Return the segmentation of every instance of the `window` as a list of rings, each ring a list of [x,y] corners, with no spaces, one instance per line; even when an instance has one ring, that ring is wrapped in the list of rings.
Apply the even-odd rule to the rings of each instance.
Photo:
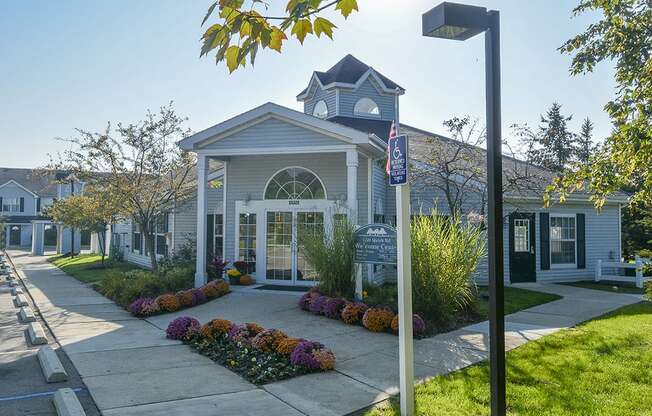
[[[357,116],[368,117],[379,118],[381,117],[380,110],[378,106],[374,101],[370,99],[365,97],[357,101],[354,107],[354,115]]]
[[[576,260],[576,237],[575,216],[550,216],[550,240],[551,264],[575,264]]]
[[[529,232],[529,219],[514,219],[514,252],[529,252],[530,249],[529,246],[530,237]]]
[[[135,254],[140,254],[142,250],[142,245],[143,241],[142,233],[139,225],[135,223],[133,223],[132,248],[132,252],[137,253]]]
[[[2,211],[7,212],[19,212],[20,208],[20,203],[18,198],[4,198],[3,201],[2,207]]]
[[[322,183],[316,175],[306,169],[298,167],[291,167],[283,170],[274,175],[267,184],[264,195],[265,199],[297,200],[306,199],[326,199],[326,194]]]
[[[247,273],[256,273],[256,214],[249,213],[245,213],[240,215],[239,220],[239,239],[238,254],[239,260],[244,261],[247,265]]]
[[[168,213],[158,216],[155,225],[155,251],[157,255],[167,256],[168,252],[167,238],[168,226]]]
[[[319,100],[315,105],[313,109],[313,113],[312,115],[319,118],[324,119],[328,116],[328,109],[326,104],[324,100]]]
[[[216,255],[222,257],[223,253],[224,230],[223,219],[223,214],[214,214],[213,241],[213,255]]]

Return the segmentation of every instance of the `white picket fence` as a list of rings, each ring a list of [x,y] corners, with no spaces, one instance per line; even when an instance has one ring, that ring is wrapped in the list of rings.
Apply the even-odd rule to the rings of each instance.
[[[597,265],[595,271],[595,281],[598,282],[602,280],[611,281],[635,283],[636,287],[641,288],[643,287],[645,281],[651,281],[652,277],[644,277],[643,274],[644,259],[637,256],[635,259],[635,263],[613,262],[607,262],[600,260],[597,261]],[[607,274],[604,269],[613,269],[617,270],[634,269],[635,271],[635,276],[627,276],[623,274]]]

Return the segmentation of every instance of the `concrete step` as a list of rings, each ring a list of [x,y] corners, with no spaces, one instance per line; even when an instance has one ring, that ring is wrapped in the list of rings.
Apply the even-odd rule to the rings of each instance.
[[[15,296],[14,300],[17,307],[28,306],[28,302],[27,299],[24,294],[19,294]]]
[[[28,306],[22,306],[19,313],[22,322],[26,323],[35,322],[36,320],[33,310]]]
[[[67,381],[68,376],[59,358],[54,350],[48,345],[47,345],[40,348],[37,354],[40,365],[46,381],[47,383],[51,383]]]
[[[85,412],[73,390],[69,388],[58,389],[54,396],[54,405],[58,415],[61,416],[85,416]]]
[[[44,330],[39,322],[31,322],[28,327],[28,333],[30,342],[34,345],[38,345],[47,344],[47,339]]]

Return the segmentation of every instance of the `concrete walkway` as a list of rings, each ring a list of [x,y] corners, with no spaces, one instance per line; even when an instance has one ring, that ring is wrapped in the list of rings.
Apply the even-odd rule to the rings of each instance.
[[[146,415],[190,414],[197,415],[344,415],[381,401],[398,391],[398,338],[389,334],[374,334],[364,329],[300,311],[295,305],[300,294],[257,290],[249,288],[238,289],[226,297],[173,314],[161,315],[144,320],[136,319],[110,301],[57,269],[42,258],[35,258],[20,252],[9,252],[21,271],[22,278],[56,337],[78,371],[103,415]],[[169,321],[180,315],[194,316],[202,322],[218,317],[240,322],[254,321],[268,328],[278,328],[289,334],[322,342],[335,351],[338,360],[336,371],[307,375],[288,380],[257,387],[178,342],[165,339],[164,331]],[[506,344],[509,349],[639,300],[636,296],[615,294],[559,285],[526,284],[519,287],[563,295],[563,299],[507,316]],[[424,340],[415,341],[415,374],[419,382],[485,360],[488,355],[488,324],[484,322]]]

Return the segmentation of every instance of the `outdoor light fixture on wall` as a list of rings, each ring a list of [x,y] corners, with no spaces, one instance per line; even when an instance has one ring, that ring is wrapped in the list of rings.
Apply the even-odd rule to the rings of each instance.
[[[504,416],[506,412],[505,387],[504,295],[503,230],[502,217],[503,211],[502,188],[501,116],[500,101],[500,61],[499,12],[476,6],[444,2],[422,15],[422,32],[424,36],[462,41],[484,32],[485,36],[486,108],[488,208],[488,264],[490,308],[489,318],[490,324],[491,412],[492,416]]]

